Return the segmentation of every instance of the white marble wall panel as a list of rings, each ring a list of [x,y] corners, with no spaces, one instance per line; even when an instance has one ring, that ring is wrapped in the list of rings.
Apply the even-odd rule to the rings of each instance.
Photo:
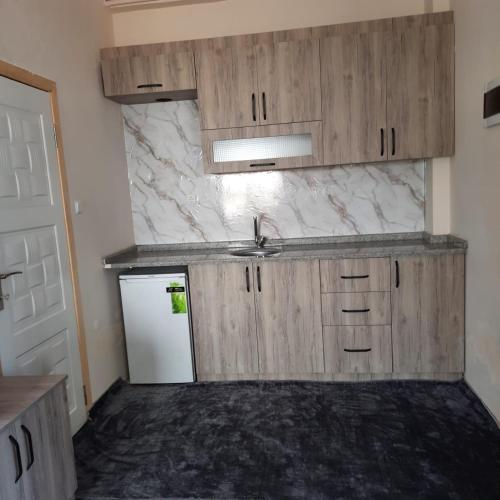
[[[262,233],[271,238],[290,238],[421,231],[424,227],[424,161],[407,162],[224,175],[204,175],[201,153],[199,112],[194,101],[122,106],[136,244],[158,244],[239,240],[253,238],[252,217],[257,214],[261,219]]]

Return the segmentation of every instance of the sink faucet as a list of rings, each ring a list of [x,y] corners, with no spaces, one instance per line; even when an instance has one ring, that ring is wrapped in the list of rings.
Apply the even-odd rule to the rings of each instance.
[[[264,246],[266,238],[262,235],[260,234],[259,229],[258,217],[254,215],[254,233],[255,243],[258,248],[262,248]]]

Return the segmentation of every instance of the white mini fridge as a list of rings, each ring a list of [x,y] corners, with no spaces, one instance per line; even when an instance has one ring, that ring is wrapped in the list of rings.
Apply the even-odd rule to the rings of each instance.
[[[119,278],[123,311],[130,383],[135,384],[184,383],[195,381],[189,303],[188,277],[186,272],[173,272],[169,269],[160,269],[135,269],[121,274]]]

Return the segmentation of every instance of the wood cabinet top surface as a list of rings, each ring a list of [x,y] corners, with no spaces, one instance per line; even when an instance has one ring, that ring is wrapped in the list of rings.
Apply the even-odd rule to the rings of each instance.
[[[0,377],[0,431],[15,420],[28,409],[36,403],[54,388],[65,381],[66,375],[48,375],[46,376],[26,376],[14,377],[4,376]]]

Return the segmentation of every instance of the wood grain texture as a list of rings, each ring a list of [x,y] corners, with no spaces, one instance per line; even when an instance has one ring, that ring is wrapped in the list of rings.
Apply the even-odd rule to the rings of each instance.
[[[392,359],[391,326],[334,326],[332,327],[323,327],[325,366],[325,372],[342,373],[388,373],[392,371]],[[370,349],[370,352],[346,352],[345,349]]]
[[[193,52],[186,51],[162,54],[146,55],[124,58],[104,59],[101,63],[105,96],[109,97],[118,96],[152,94],[179,91],[186,91],[196,89],[194,58]],[[162,86],[155,88],[138,88],[142,85],[155,84]]]
[[[258,98],[260,109],[260,125],[318,121],[322,119],[321,108],[321,90],[319,40],[284,41],[270,44],[261,44],[256,47],[257,57],[258,85]]]
[[[390,258],[371,258],[363,259],[342,259],[320,260],[321,293],[338,292],[357,292],[380,291],[390,291],[391,287]]]
[[[397,288],[393,279],[392,298],[392,316],[394,371],[410,373],[429,372],[463,372],[464,368],[464,255],[442,255],[434,256],[403,257],[393,260],[393,267],[398,261],[400,272],[400,284]]]
[[[418,26],[402,31],[387,35],[388,45],[387,52],[389,56],[387,71],[387,129],[389,136],[388,159],[392,160],[452,156],[454,152],[454,25],[432,25],[430,26]],[[395,141],[391,140],[393,128]]]
[[[322,126],[321,121],[310,122],[238,128],[213,130],[202,130],[202,147],[205,172],[209,174],[244,172],[312,167],[322,165],[323,152],[322,139]],[[234,139],[245,139],[259,137],[271,137],[291,135],[310,134],[312,142],[312,155],[286,158],[273,158],[247,161],[227,162],[214,162],[213,147],[213,142]],[[271,167],[265,163],[274,163]],[[253,167],[250,165],[263,165]]]
[[[254,272],[255,294],[259,359],[259,371],[263,373],[311,373],[324,371],[323,347],[320,300],[319,262],[315,260],[306,261],[265,261],[253,264]],[[258,290],[259,274],[261,286]]]
[[[15,425],[13,424],[3,428],[0,432],[0,450],[2,450],[0,454],[0,498],[3,500],[23,500],[23,485],[22,481],[15,482],[16,474],[17,476],[16,457],[13,446],[9,438],[11,436],[15,438],[21,447],[21,443],[16,433]]]
[[[259,121],[258,90],[256,53],[254,46],[234,46],[223,48],[214,48],[197,45],[196,58],[196,71],[198,95],[202,129],[222,129],[236,127],[247,127],[257,125]],[[255,116],[253,112],[252,94],[255,100]]]
[[[455,373],[390,373],[285,373],[281,374],[269,373],[263,373],[243,374],[234,376],[220,375],[210,375],[199,377],[200,381],[251,380],[296,380],[319,381],[340,381],[351,382],[379,380],[428,380],[451,381],[463,380],[463,373],[459,372]]]
[[[255,304],[251,264],[249,264],[249,291],[247,291],[246,272],[247,265],[238,263],[227,263],[223,264],[202,264],[190,266],[189,272],[196,366],[198,376],[209,374],[227,374],[250,373],[258,371],[258,359],[255,317]]]
[[[391,325],[391,296],[390,292],[360,292],[358,293],[335,293],[321,294],[322,316],[322,325]],[[346,312],[349,311],[366,311],[368,312]]]
[[[356,35],[348,35],[325,38],[321,40],[321,70],[323,113],[324,153],[324,163],[332,165],[381,161],[387,159],[386,104],[386,35],[383,31]]]

